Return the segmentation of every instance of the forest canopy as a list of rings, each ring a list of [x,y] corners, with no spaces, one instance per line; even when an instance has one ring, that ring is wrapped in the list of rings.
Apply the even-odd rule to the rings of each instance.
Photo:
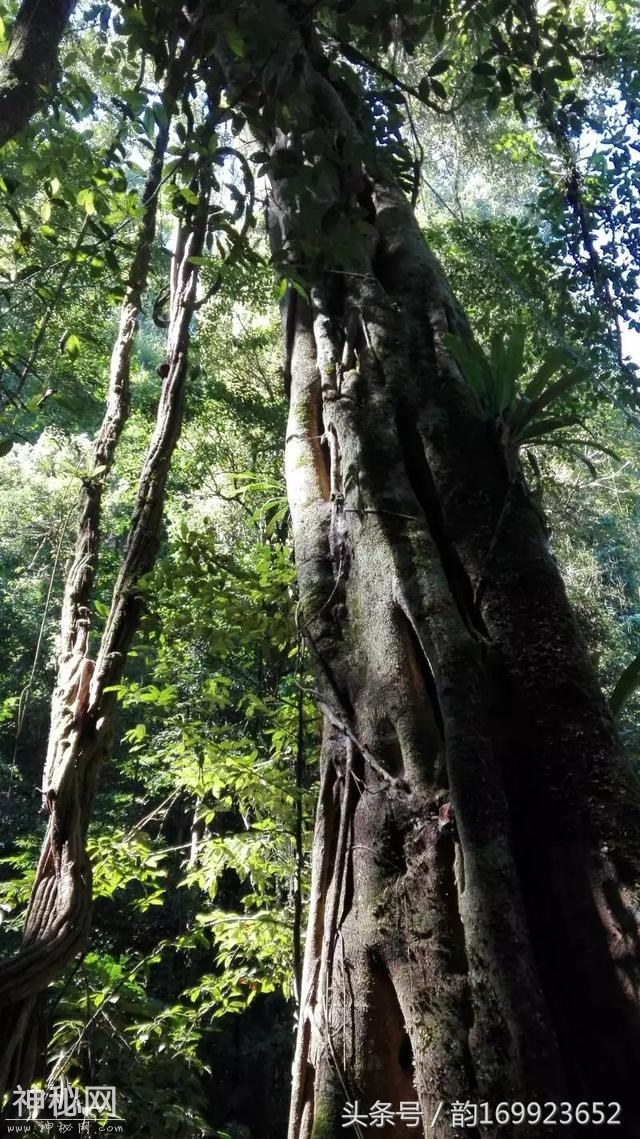
[[[71,1119],[89,1088],[116,1088],[117,1108],[93,1117],[132,1138],[325,1139],[367,1132],[459,1138],[549,1134],[535,1114],[495,1116],[497,1103],[572,1104],[563,1135],[585,1135],[599,1123],[591,1104],[620,1105],[620,1137],[638,1139],[640,847],[640,584],[638,431],[640,427],[640,13],[633,2],[417,0],[324,3],[2,0],[0,15],[0,811],[0,1081],[7,1121],[20,1116],[15,1089],[31,1088],[29,1135],[43,1134],[54,1092]]]

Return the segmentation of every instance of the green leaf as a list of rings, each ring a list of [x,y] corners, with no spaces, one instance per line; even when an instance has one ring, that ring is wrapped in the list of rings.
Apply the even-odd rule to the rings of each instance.
[[[438,43],[442,43],[446,36],[447,27],[445,19],[441,12],[435,12],[433,19],[433,30],[435,38]]]
[[[568,416],[547,417],[531,422],[526,422],[521,430],[512,432],[516,441],[523,442],[547,435],[562,428],[576,425],[580,422],[577,417],[573,415],[566,415]]]
[[[443,338],[444,344],[451,352],[459,366],[464,378],[485,408],[490,409],[493,402],[494,392],[494,378],[492,369],[480,345],[475,341],[464,341],[451,334],[446,334]]]
[[[586,378],[584,372],[580,371],[562,377],[547,387],[543,391],[530,405],[528,418],[533,418],[542,410],[561,396]]]
[[[441,58],[434,63],[429,69],[428,73],[430,77],[438,76],[448,70],[453,62],[449,59],[445,58]]]
[[[491,76],[495,75],[496,71],[495,67],[487,61],[480,61],[471,67],[474,74],[485,76]]]
[[[514,384],[522,372],[526,331],[525,325],[515,325],[513,329],[510,337],[505,346],[505,365],[507,373]]]
[[[75,334],[70,334],[66,339],[64,346],[64,350],[71,358],[75,358],[78,356],[81,346],[80,338]]]
[[[155,135],[156,121],[154,112],[151,106],[147,106],[144,110],[140,124],[150,142],[153,142]]]
[[[640,653],[625,668],[616,683],[609,699],[609,705],[612,716],[617,719],[627,701],[640,685]]]
[[[557,445],[567,454],[586,467],[594,479],[598,477],[598,472],[594,463],[585,455],[576,449],[569,446],[563,446],[562,440],[560,440]]]
[[[14,445],[14,439],[6,439],[0,440],[0,457],[6,456],[12,449]]]
[[[504,346],[503,356],[502,393],[502,400],[499,410],[503,411],[514,403],[517,394],[518,380],[522,372],[526,331],[524,325],[515,325],[510,337]]]
[[[563,348],[552,348],[546,355],[542,363],[535,373],[533,378],[525,390],[525,394],[528,400],[533,401],[541,394],[548,379],[571,360],[569,353]]]
[[[246,46],[245,41],[237,29],[233,28],[225,30],[225,37],[230,48],[237,57],[242,58],[246,55]]]
[[[158,126],[165,129],[168,125],[168,116],[167,111],[163,103],[162,102],[154,104],[153,111],[154,118]]]
[[[496,415],[503,413],[515,403],[517,391],[517,382],[522,370],[525,336],[525,328],[521,325],[515,325],[506,343],[498,333],[493,337],[492,344],[491,369],[494,377],[495,397],[495,405],[493,410]]]
[[[502,89],[505,94],[511,94],[513,90],[513,84],[510,72],[507,67],[502,67],[498,73],[498,80]]]
[[[192,190],[188,186],[184,186],[180,188],[180,194],[185,201],[193,205],[197,205],[199,200],[198,195]]]
[[[96,213],[94,194],[91,189],[84,189],[79,191],[76,197],[76,200],[79,205],[84,208],[86,214],[90,216]]]
[[[309,300],[309,295],[300,282],[292,278],[289,282],[290,287],[306,302],[310,301]]]

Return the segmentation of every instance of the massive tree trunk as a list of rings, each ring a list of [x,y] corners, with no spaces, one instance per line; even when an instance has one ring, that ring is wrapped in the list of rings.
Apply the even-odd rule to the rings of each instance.
[[[284,315],[290,402],[285,458],[300,590],[300,622],[310,642],[325,725],[309,917],[289,1139],[329,1139],[343,1135],[343,1106],[420,1100],[424,1133],[439,1137],[549,1134],[547,1127],[491,1123],[498,1102],[621,1102],[620,1135],[638,1137],[640,1110],[635,1086],[640,1065],[638,930],[621,878],[638,865],[639,802],[573,616],[537,509],[531,500],[514,451],[499,423],[486,421],[444,345],[445,333],[469,336],[468,325],[384,158],[363,134],[363,104],[351,86],[335,83],[310,30],[281,7],[277,34],[255,37],[241,61],[221,43],[217,54],[230,86],[270,158],[269,228],[276,262],[305,283],[308,299],[291,290]],[[476,1126],[456,1127],[446,1104],[465,1100],[490,1104]],[[320,203],[325,247],[313,246],[300,218]],[[329,247],[350,226],[356,252],[335,269]],[[379,1133],[398,1136],[419,1134],[405,1111]],[[591,1125],[564,1123],[562,1135],[591,1134]]]
[[[24,0],[19,10],[12,28],[8,50],[0,68],[0,146],[22,130],[46,95],[46,90],[57,77],[59,43],[76,0]]]

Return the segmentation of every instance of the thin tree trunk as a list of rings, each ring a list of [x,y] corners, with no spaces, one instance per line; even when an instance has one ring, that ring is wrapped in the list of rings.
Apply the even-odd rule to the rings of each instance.
[[[456,1128],[446,1107],[432,1131],[427,1128],[441,1102],[621,1101],[623,1136],[640,1133],[640,1113],[635,1086],[640,1063],[638,929],[619,877],[626,864],[638,865],[639,815],[637,796],[520,468],[497,423],[487,423],[444,346],[444,333],[469,336],[469,327],[388,168],[360,129],[367,116],[352,89],[333,84],[312,34],[298,19],[289,23],[282,5],[278,60],[270,43],[269,74],[285,74],[286,134],[275,126],[260,84],[267,68],[258,45],[240,61],[221,43],[218,57],[260,143],[271,154],[270,232],[275,258],[305,280],[309,302],[290,291],[284,315],[290,398],[286,461],[303,623],[311,646],[325,726],[308,927],[289,1139],[338,1139],[345,1102],[401,1104],[419,1098],[428,1135],[494,1137],[495,1123]],[[331,270],[331,230],[310,264],[296,195],[303,193],[356,233],[368,224],[346,269]],[[389,1135],[421,1134],[397,1116]],[[590,1134],[590,1127],[566,1125],[563,1135]],[[327,192],[327,165],[335,169],[333,200]],[[529,1124],[527,1136],[548,1132]]]
[[[98,550],[102,482],[113,461],[115,448],[127,413],[129,372],[135,329],[149,264],[167,129],[157,143],[145,194],[146,207],[113,357],[106,414],[95,445],[95,474],[85,479],[76,547],[66,584],[61,629],[62,652],[58,680],[52,703],[52,720],[43,786],[44,803],[49,820],[27,915],[23,947],[15,957],[0,964],[0,1007],[4,1007],[0,1057],[0,1086],[28,1085],[33,1069],[37,1023],[43,990],[86,943],[90,921],[91,869],[86,852],[86,837],[98,772],[109,752],[115,700],[112,688],[121,679],[143,605],[137,583],[153,567],[160,541],[162,515],[168,471],[182,423],[190,323],[195,306],[198,268],[207,228],[210,174],[204,163],[201,172],[199,205],[180,235],[174,260],[166,359],[156,423],[142,470],[131,522],[109,614],[95,662],[89,656],[90,602]]]
[[[8,51],[0,67],[0,146],[17,135],[27,124],[57,77],[59,43],[75,4],[75,0],[24,0],[13,23]]]

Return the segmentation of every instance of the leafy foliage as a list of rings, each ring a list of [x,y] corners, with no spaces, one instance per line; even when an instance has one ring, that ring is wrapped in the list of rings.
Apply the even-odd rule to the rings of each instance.
[[[464,376],[490,419],[501,419],[515,446],[547,435],[557,429],[576,425],[580,421],[574,416],[541,416],[546,410],[585,377],[579,372],[572,372],[553,382],[547,383],[567,362],[567,353],[562,350],[553,350],[548,353],[526,386],[522,381],[525,328],[518,325],[506,341],[497,333],[493,338],[489,358],[478,343],[467,344],[454,336],[447,336],[446,341],[462,370]]]

